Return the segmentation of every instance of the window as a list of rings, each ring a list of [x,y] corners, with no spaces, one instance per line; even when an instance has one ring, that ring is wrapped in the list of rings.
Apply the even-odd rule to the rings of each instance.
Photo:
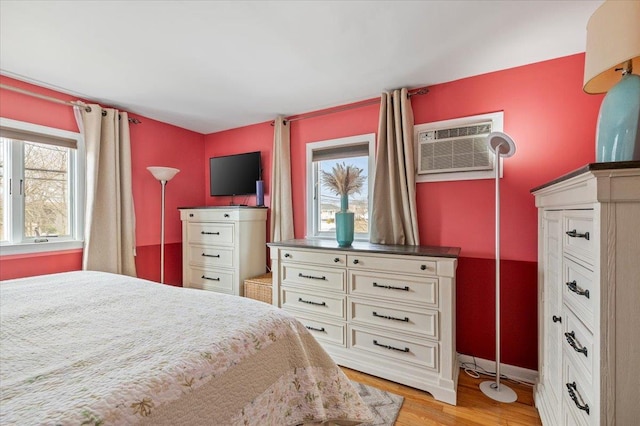
[[[321,170],[330,172],[336,163],[343,163],[363,169],[363,175],[367,177],[362,192],[349,195],[349,210],[355,212],[355,240],[369,240],[370,203],[373,187],[373,176],[375,168],[375,133],[317,142],[307,143],[307,238],[335,238],[335,226],[334,215],[340,208],[340,200],[339,196],[325,188],[322,182]]]
[[[84,146],[81,134],[7,119],[0,117],[0,246],[2,254],[11,254],[58,250],[82,247],[84,204]]]

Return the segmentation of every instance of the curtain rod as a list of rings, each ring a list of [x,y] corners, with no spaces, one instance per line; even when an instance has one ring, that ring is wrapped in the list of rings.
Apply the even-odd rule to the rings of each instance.
[[[70,106],[77,107],[84,107],[87,112],[91,112],[91,107],[83,105],[79,103],[71,101],[65,101],[57,98],[44,95],[33,92],[23,89],[3,84],[0,84],[0,89],[4,89],[18,93],[37,98],[51,102]],[[133,124],[139,124],[142,122],[136,118],[128,118],[128,121]],[[106,115],[106,111],[102,110],[102,116]]]
[[[373,99],[367,100],[351,104],[303,114],[296,115],[284,118],[284,123],[306,119],[345,111],[375,104],[380,103],[380,98],[375,98]],[[419,95],[424,95],[429,92],[429,88],[419,88],[408,92],[408,97]],[[271,121],[271,126],[275,126],[275,121]]]

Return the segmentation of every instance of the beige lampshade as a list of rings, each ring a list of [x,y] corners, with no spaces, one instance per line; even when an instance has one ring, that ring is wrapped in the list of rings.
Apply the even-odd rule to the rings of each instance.
[[[147,167],[147,168],[157,180],[167,182],[171,180],[180,170],[175,168],[167,167],[153,166]]]
[[[626,61],[632,60],[633,74],[640,74],[640,0],[607,0],[596,10],[589,20],[587,26],[587,39],[583,90],[588,94],[605,93],[621,79],[621,72],[614,69],[622,67]]]

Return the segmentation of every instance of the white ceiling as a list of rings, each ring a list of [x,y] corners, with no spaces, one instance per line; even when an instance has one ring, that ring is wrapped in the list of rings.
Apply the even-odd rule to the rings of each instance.
[[[277,114],[291,115],[376,97],[381,91],[402,87],[421,87],[581,52],[585,49],[587,20],[603,0],[534,1],[110,1],[23,1],[1,0],[0,5],[0,73],[206,134],[273,119]]]

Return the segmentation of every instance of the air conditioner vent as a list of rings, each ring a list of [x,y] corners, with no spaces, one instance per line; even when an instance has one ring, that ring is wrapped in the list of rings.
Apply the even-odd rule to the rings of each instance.
[[[493,158],[486,144],[486,137],[492,130],[492,122],[483,122],[449,128],[428,130],[418,133],[419,154],[418,169],[418,174],[486,170],[493,170]]]

